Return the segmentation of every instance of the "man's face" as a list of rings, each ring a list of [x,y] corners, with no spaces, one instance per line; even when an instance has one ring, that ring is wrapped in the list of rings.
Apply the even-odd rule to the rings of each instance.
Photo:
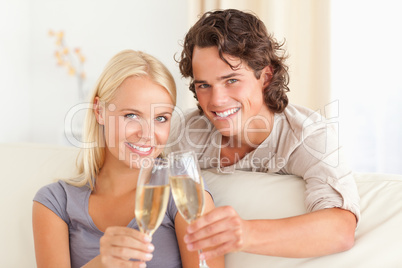
[[[234,70],[219,57],[218,51],[217,47],[212,47],[202,48],[195,46],[193,53],[192,64],[196,94],[200,105],[205,115],[224,136],[229,137],[241,135],[242,140],[250,129],[266,129],[268,119],[272,114],[264,103],[263,96],[263,88],[267,85],[269,76],[267,74],[268,67],[264,68],[263,72],[259,79],[255,77],[254,72],[245,62],[241,63],[240,59],[229,55],[223,54],[224,58],[233,66],[240,66]]]

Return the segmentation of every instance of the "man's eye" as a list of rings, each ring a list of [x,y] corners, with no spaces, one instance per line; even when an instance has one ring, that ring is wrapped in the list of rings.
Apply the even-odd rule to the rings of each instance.
[[[157,116],[155,120],[161,123],[163,123],[167,121],[168,121],[167,117],[163,116],[158,116],[158,118]]]
[[[201,89],[204,89],[210,87],[210,85],[208,84],[199,84],[197,87]]]
[[[126,118],[135,119],[139,117],[138,115],[134,114],[128,114],[124,116]]]
[[[228,82],[228,84],[232,84],[238,81],[237,79],[230,79],[226,82]]]

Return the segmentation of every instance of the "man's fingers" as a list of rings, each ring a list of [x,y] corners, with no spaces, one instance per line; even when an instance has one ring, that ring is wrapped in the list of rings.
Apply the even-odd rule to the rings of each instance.
[[[188,234],[184,237],[184,241],[187,243],[192,243],[192,242],[208,238],[209,237],[213,237],[218,234],[223,233],[230,231],[232,233],[241,228],[240,221],[242,221],[238,218],[227,218],[222,220],[206,226],[196,232]]]
[[[208,225],[224,219],[230,218],[237,215],[236,211],[231,207],[229,206],[226,206],[222,207],[218,207],[204,215],[189,225],[187,229],[188,233],[194,233]]]
[[[233,239],[230,234],[227,231],[226,233],[214,234],[214,236],[198,240],[194,241],[196,242],[188,243],[187,246],[188,250],[193,251],[207,248],[208,247],[216,247],[228,242],[232,240]]]
[[[228,206],[217,208],[202,217],[189,226],[188,232],[184,238],[184,240],[187,245],[188,250],[193,251],[203,249],[205,259],[211,259],[225,254],[229,252],[240,251],[244,248],[246,243],[245,238],[245,234],[247,231],[247,227],[245,222],[236,212],[232,207]]]
[[[204,259],[206,260],[213,259],[217,257],[222,256],[230,252],[231,252],[235,251],[232,249],[234,248],[232,243],[230,242],[223,244],[220,246],[212,250],[204,251],[199,255],[200,259]]]

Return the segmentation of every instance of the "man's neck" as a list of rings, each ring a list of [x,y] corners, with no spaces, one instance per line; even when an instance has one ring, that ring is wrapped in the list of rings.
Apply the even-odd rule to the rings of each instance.
[[[274,123],[274,113],[270,113],[267,119],[268,125],[264,123],[264,127],[255,124],[251,130],[247,132],[242,131],[243,135],[227,136],[222,136],[220,154],[220,159],[221,167],[233,165],[234,164],[246,156],[246,155],[254,150],[268,138],[272,131]]]

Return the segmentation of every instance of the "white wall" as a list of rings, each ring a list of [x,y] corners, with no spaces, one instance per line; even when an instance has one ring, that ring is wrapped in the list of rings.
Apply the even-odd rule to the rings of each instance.
[[[30,15],[29,0],[22,0],[10,1],[0,0],[0,142],[7,141],[30,140],[31,126],[30,93],[31,95],[30,56],[30,49],[29,45],[30,31]]]
[[[0,32],[0,69],[1,81],[0,85],[2,97],[0,99],[0,142],[19,141],[46,143],[65,143],[64,133],[64,121],[67,111],[77,103],[77,82],[75,78],[68,75],[65,69],[56,65],[54,54],[56,47],[54,39],[48,36],[49,29],[56,31],[64,30],[67,46],[71,48],[80,47],[86,57],[85,69],[87,76],[84,88],[91,89],[107,61],[116,53],[127,48],[144,51],[153,55],[165,63],[174,76],[178,87],[178,106],[185,108],[192,107],[194,103],[184,80],[182,80],[176,63],[173,59],[174,54],[181,51],[180,42],[188,29],[187,0],[171,0],[167,1],[153,0],[122,0],[112,1],[68,0],[28,0],[8,1],[0,0]]]
[[[339,109],[341,141],[349,151],[350,160],[355,171],[368,172],[381,172],[402,174],[402,118],[402,84],[401,80],[402,68],[402,38],[400,27],[402,23],[402,17],[400,13],[402,9],[402,2],[391,0],[374,1],[360,0],[338,0],[332,2],[332,86],[334,99],[339,99]]]

